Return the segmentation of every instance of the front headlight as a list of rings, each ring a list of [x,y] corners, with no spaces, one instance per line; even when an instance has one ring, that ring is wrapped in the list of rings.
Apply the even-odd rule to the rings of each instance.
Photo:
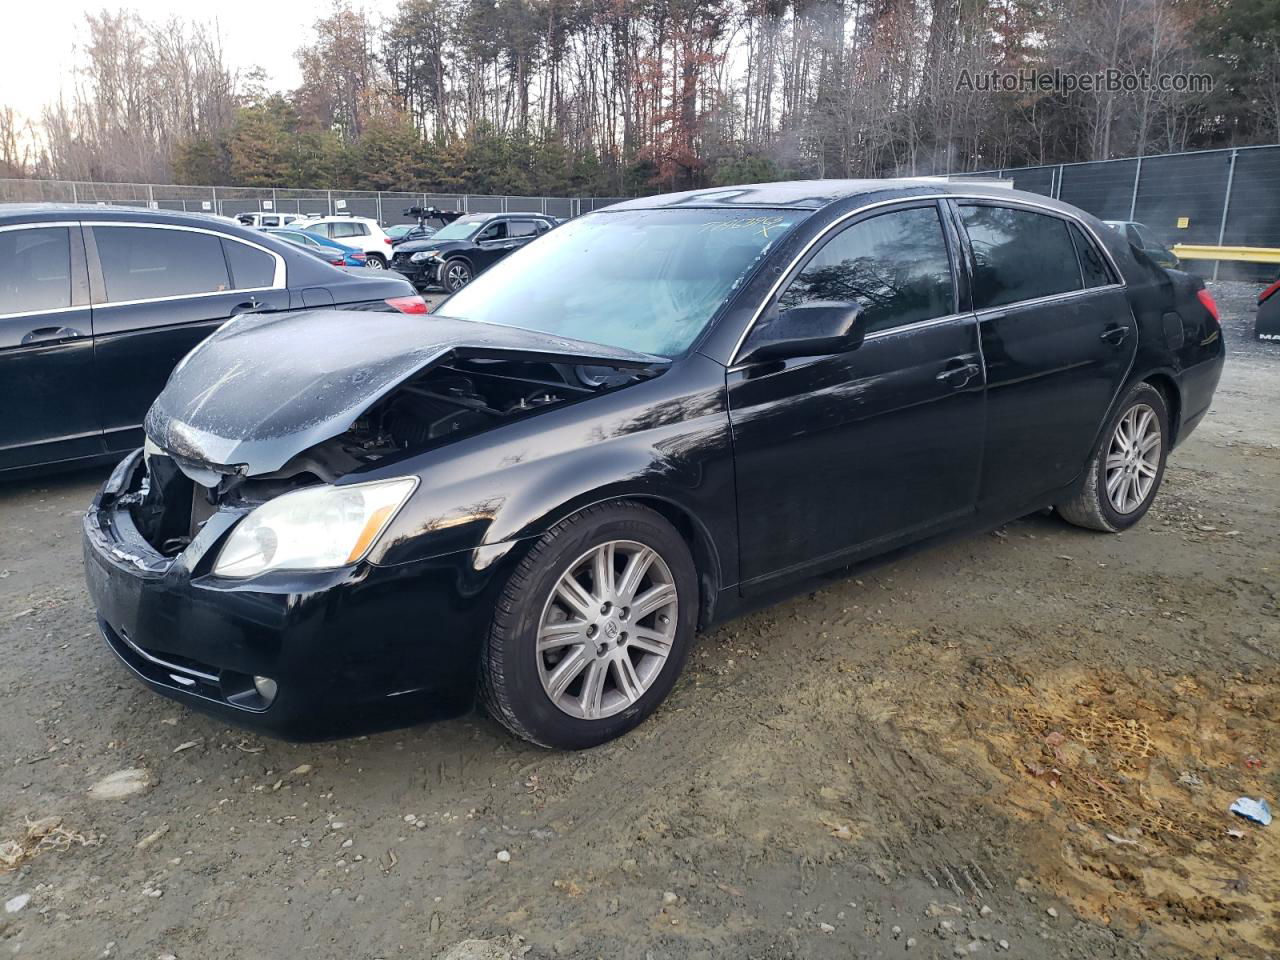
[[[286,493],[256,508],[237,524],[218,556],[213,572],[220,576],[242,578],[277,569],[308,570],[335,568],[355,563],[365,555],[418,484],[416,476],[341,486],[324,485]]]
[[[420,263],[435,257],[438,251],[434,250],[429,250],[427,251],[421,251],[411,254],[410,258],[411,262]]]

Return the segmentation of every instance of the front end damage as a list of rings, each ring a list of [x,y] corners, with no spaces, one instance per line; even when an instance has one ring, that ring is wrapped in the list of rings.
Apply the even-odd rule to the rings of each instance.
[[[363,560],[323,569],[276,569],[242,578],[219,574],[218,557],[244,518],[288,493],[358,483],[363,469],[386,464],[656,375],[666,361],[516,329],[380,314],[377,323],[331,312],[233,321],[182,362],[147,417],[147,443],[118,466],[84,519],[86,575],[104,639],[146,684],[165,694],[296,739],[404,722],[406,709],[416,716],[454,714],[470,705],[475,657],[470,638],[481,591],[469,588],[465,602],[456,595],[464,575],[449,557],[382,568]]]

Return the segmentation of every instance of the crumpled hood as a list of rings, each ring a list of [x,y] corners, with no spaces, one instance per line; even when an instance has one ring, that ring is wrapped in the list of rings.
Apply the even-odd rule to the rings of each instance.
[[[194,480],[212,486],[211,474],[260,475],[278,470],[297,453],[346,431],[365,410],[399,384],[438,363],[459,358],[523,359],[637,368],[666,363],[666,358],[511,327],[397,313],[375,313],[325,309],[295,313],[243,315],[227,323],[188,354],[176,368],[146,417],[145,429],[148,439],[173,457]]]

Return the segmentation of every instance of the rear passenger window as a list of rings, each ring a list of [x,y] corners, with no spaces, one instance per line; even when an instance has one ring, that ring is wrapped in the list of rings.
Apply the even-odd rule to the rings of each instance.
[[[1066,220],[1021,209],[983,205],[961,205],[961,214],[973,251],[975,270],[973,297],[975,310],[1053,295],[1082,289],[1081,273]]]
[[[0,315],[25,313],[71,306],[71,282],[69,232],[65,226],[0,231]]]
[[[782,311],[809,301],[857,302],[862,308],[868,333],[947,315],[954,312],[954,290],[948,252],[935,206],[888,212],[858,223],[840,232],[823,246],[783,292],[779,304]]]
[[[527,237],[536,235],[536,229],[535,224],[531,221],[511,221],[508,225],[508,238],[515,238]]]
[[[107,302],[116,302],[218,292],[229,289],[229,277],[219,238],[209,234],[183,230],[156,228],[94,226],[93,232],[104,277]]]
[[[1077,252],[1086,288],[1108,285],[1113,282],[1111,275],[1096,245],[1086,237],[1076,224],[1069,224],[1069,230]]]
[[[274,257],[260,250],[233,240],[223,239],[222,244],[230,267],[232,286],[236,289],[245,289],[267,287],[273,285],[276,265]]]

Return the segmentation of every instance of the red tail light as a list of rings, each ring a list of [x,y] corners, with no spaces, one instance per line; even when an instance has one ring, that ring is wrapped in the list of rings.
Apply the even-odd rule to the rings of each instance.
[[[1273,283],[1262,291],[1258,298],[1259,306],[1279,290],[1280,292],[1280,280],[1278,280],[1274,283]]]
[[[345,266],[345,257],[338,257],[329,261],[332,265],[339,266]]]
[[[399,312],[406,314],[429,314],[429,307],[424,298],[419,295],[410,295],[401,297],[387,298],[384,302]]]
[[[1197,291],[1197,297],[1202,304],[1209,312],[1216,322],[1220,322],[1220,316],[1218,308],[1210,292],[1207,289],[1203,288]]]
[[[351,259],[361,263],[365,263],[367,259],[367,255],[363,253],[354,253],[350,255]]]
[[[385,235],[383,239],[386,244],[391,245],[393,242],[391,238],[386,236]]]

